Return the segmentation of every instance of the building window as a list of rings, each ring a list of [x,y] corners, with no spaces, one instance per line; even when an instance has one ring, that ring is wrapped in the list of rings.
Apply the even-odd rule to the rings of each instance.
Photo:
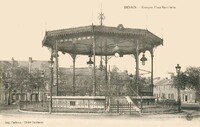
[[[171,99],[174,99],[174,94],[171,94]]]
[[[165,95],[166,94],[162,93],[162,98],[165,99]]]
[[[168,94],[168,99],[170,99],[170,94]]]
[[[188,100],[188,95],[185,95],[185,102],[189,101]]]
[[[75,101],[70,101],[70,106],[75,106]]]

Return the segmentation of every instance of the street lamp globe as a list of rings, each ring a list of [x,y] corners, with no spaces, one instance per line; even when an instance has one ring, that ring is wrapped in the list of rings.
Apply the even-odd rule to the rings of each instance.
[[[175,67],[176,69],[176,71],[179,75],[181,68],[181,67],[178,63],[177,66]]]
[[[91,59],[91,57],[90,57],[88,62],[87,63],[87,64],[92,65],[94,63]]]
[[[139,60],[142,61],[142,65],[145,65],[146,60],[147,62],[147,57],[146,59],[144,52],[143,55],[141,59]]]
[[[44,78],[44,71],[41,71],[41,78]]]
[[[117,51],[114,55],[116,55],[114,56],[118,58],[120,55]]]
[[[47,62],[49,62],[49,68],[53,68],[54,66],[54,61],[52,60]]]
[[[132,78],[133,76],[132,72],[129,76],[130,77]]]

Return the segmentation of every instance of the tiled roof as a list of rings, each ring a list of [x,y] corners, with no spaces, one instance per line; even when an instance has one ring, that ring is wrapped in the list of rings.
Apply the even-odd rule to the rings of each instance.
[[[48,68],[49,64],[48,61],[44,61],[34,60],[31,64],[31,68],[39,68],[40,69],[42,65],[47,66]],[[21,66],[27,66],[25,67],[29,66],[29,62],[27,61],[17,61],[20,67]]]
[[[75,75],[80,76],[88,75],[92,75],[93,73],[92,68],[86,67],[82,67],[84,68],[75,68]],[[63,73],[68,75],[72,75],[73,73],[73,68],[59,67],[59,71]],[[101,71],[97,69],[96,71],[96,75],[100,75],[103,73]]]
[[[86,26],[82,27],[78,27],[65,29],[56,30],[48,31],[46,32],[46,36],[55,36],[68,34],[72,34],[84,32],[91,32],[92,30],[92,26]]]
[[[48,66],[49,66],[49,65],[48,61],[47,61],[33,60],[31,66],[33,68],[39,68],[40,70],[41,66],[41,65]],[[20,67],[21,66],[28,67],[29,66],[29,62],[27,61],[17,61],[16,59],[16,61]],[[9,61],[4,60],[6,61],[0,61],[1,62],[11,62],[9,63],[13,62],[8,60]]]
[[[165,85],[172,85],[173,81],[173,79],[163,78],[165,79],[161,79],[156,82],[154,82],[155,87],[156,86]]]
[[[75,74],[78,75],[92,75],[92,69],[88,68],[75,68]],[[66,74],[72,75],[73,73],[73,68],[71,68],[59,67],[59,71]]]
[[[94,33],[95,32],[109,33],[122,34],[139,35],[148,35],[153,37],[157,37],[157,36],[153,34],[149,31],[145,29],[140,29],[126,28],[120,29],[117,27],[106,26],[94,25],[93,28],[92,27],[92,25],[88,25],[90,26],[85,26],[72,28],[56,30],[48,31],[46,33],[47,38],[49,36],[58,36],[74,34],[80,33],[91,32],[93,31],[93,29],[94,27]]]
[[[149,31],[145,29],[124,28],[121,24],[117,27],[106,26],[94,25],[88,25],[90,26],[85,26],[58,30],[46,31],[46,33],[42,42],[44,46],[49,47],[53,47],[56,43],[58,46],[58,50],[67,53],[72,53],[76,52],[76,54],[87,55],[91,53],[91,45],[94,41],[93,40],[94,37],[97,44],[98,45],[100,45],[100,41],[102,44],[107,46],[96,46],[96,55],[114,55],[113,47],[114,48],[117,44],[120,48],[120,52],[124,54],[132,54],[136,47],[136,40],[140,41],[141,48],[140,47],[141,52],[144,51],[149,50],[154,47],[156,47],[163,44],[163,40],[154,34]]]

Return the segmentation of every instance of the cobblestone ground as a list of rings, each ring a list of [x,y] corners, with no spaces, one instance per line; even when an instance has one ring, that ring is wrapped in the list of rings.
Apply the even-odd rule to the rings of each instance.
[[[168,127],[177,125],[183,127],[187,126],[194,127],[199,127],[200,123],[200,118],[198,117],[194,117],[191,119],[187,120],[186,117],[187,113],[184,112],[180,114],[172,114],[146,115],[138,116],[116,115],[94,114],[55,114],[41,113],[19,112],[16,105],[12,106],[0,107],[0,123],[1,127],[5,127],[10,126],[18,127],[25,126],[38,127],[42,126],[47,127],[55,126],[62,127],[74,127],[72,126],[80,127],[78,126],[85,127],[100,127],[104,126],[115,127],[127,127],[131,126],[140,127],[148,126],[149,127],[153,126],[153,127],[157,126]],[[195,114],[199,114],[196,111]],[[190,111],[190,113],[195,113]]]

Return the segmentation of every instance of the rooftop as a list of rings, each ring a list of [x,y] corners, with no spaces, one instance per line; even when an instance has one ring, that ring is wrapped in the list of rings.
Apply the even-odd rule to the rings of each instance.
[[[133,54],[136,49],[136,44],[138,41],[140,51],[138,52],[142,52],[148,50],[152,50],[152,48],[156,47],[163,44],[163,40],[154,34],[149,31],[145,29],[140,29],[126,28],[121,24],[116,27],[106,26],[96,25],[92,25],[73,28],[63,29],[58,30],[46,31],[46,32],[45,36],[42,42],[44,47],[45,46],[53,49],[56,43],[59,51],[67,53],[79,54],[83,55],[87,55],[91,54],[93,42],[95,41],[96,45],[95,55],[114,55],[115,51],[113,51],[116,45],[119,47],[120,53],[121,53],[125,55],[129,54]]]
[[[173,79],[165,78],[161,79],[160,79],[154,82],[155,87],[156,86],[167,85],[171,85],[173,83]]]

